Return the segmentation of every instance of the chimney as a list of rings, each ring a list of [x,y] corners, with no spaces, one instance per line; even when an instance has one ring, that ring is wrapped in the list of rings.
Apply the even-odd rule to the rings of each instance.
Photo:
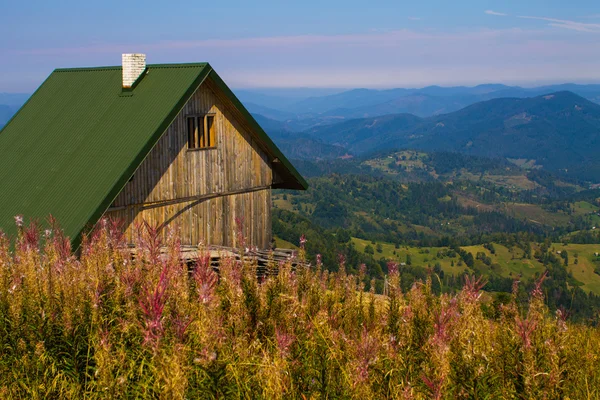
[[[146,69],[146,54],[122,54],[122,87],[128,89],[132,87],[133,85]]]

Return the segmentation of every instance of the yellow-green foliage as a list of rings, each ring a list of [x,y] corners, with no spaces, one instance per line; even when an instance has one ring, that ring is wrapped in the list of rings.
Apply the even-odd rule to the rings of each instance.
[[[358,276],[346,275],[343,259],[337,273],[322,271],[320,265],[293,271],[288,263],[268,266],[275,274],[265,280],[256,278],[256,264],[228,259],[222,261],[218,275],[211,269],[207,254],[200,255],[193,271],[179,261],[179,247],[174,234],[166,245],[170,252],[160,255],[160,234],[148,225],[141,228],[134,261],[114,225],[104,222],[84,243],[78,257],[72,255],[67,242],[56,229],[40,236],[35,227],[23,228],[13,248],[5,237],[0,238],[0,397],[9,399],[34,398],[263,398],[267,399],[366,398],[438,399],[473,398],[600,398],[600,333],[597,328],[569,323],[562,312],[552,316],[544,305],[540,286],[533,291],[528,309],[519,309],[514,300],[493,313],[483,311],[480,279],[468,278],[462,291],[455,296],[431,294],[431,281],[416,282],[408,293],[401,292],[397,265],[390,263],[385,296],[364,291],[364,267]]]
[[[352,242],[357,250],[363,252],[368,244],[374,248],[380,244],[382,252],[375,252],[374,257],[393,260],[399,263],[406,261],[407,255],[411,257],[413,266],[432,266],[439,263],[444,273],[456,275],[474,272],[459,261],[459,257],[438,257],[437,254],[448,250],[448,247],[418,247],[400,246],[396,248],[394,244],[382,242],[373,243],[367,240],[352,237]],[[474,256],[478,253],[483,253],[491,259],[493,271],[503,277],[507,278],[520,276],[524,279],[530,279],[543,272],[546,266],[537,259],[525,257],[523,250],[515,246],[510,248],[498,243],[493,243],[496,252],[492,253],[482,245],[465,246],[461,247]],[[600,244],[574,244],[552,243],[550,251],[558,256],[558,252],[567,251],[569,255],[569,262],[567,269],[581,284],[584,291],[600,296],[600,276],[596,272],[595,253],[600,253]],[[482,262],[476,260],[475,265],[484,271],[490,268],[485,266]],[[532,244],[533,251],[540,248],[539,244]]]

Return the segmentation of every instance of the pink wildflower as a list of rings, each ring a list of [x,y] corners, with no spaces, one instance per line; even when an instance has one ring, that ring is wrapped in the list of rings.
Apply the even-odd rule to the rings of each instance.
[[[202,304],[206,304],[210,303],[213,297],[218,280],[218,276],[212,269],[210,262],[210,253],[207,252],[199,254],[198,258],[197,258],[193,276],[196,283],[196,289],[198,294],[199,300]]]
[[[294,335],[285,331],[286,330],[278,328],[275,329],[275,336],[277,347],[281,356],[285,358],[289,354],[290,348],[295,339]]]
[[[345,255],[340,253],[339,255],[338,253],[339,269],[341,270],[345,268],[346,259]]]
[[[359,277],[364,277],[366,273],[366,264],[362,263],[359,267]]]
[[[567,331],[567,326],[566,322],[569,317],[572,314],[568,311],[564,307],[560,306],[556,311],[556,315],[558,323],[559,328],[563,331]]]
[[[244,223],[244,217],[236,217],[235,220],[236,227],[237,245],[239,248],[244,249],[245,247]]]
[[[162,232],[162,227],[159,225],[152,225],[144,220],[139,228],[140,236],[140,250],[141,250],[148,255],[148,261],[154,265],[159,264],[160,258],[161,248],[163,245],[161,230]],[[106,220],[103,220],[103,224],[106,228],[108,224]]]
[[[537,326],[537,322],[532,320],[525,319],[521,319],[518,315],[515,319],[516,323],[517,332],[520,337],[522,341],[523,345],[526,349],[531,347],[531,336]]]
[[[442,398],[442,389],[443,379],[430,379],[426,376],[422,374],[421,378],[423,381],[431,391],[432,393],[432,399],[438,400]]]
[[[398,264],[394,262],[391,261],[387,263],[388,273],[390,275],[394,275],[398,273]]]
[[[548,274],[548,270],[546,270],[536,281],[534,287],[532,291],[532,297],[537,298],[542,298],[543,296],[542,285]]]
[[[161,273],[158,283],[153,291],[145,290],[144,296],[140,300],[140,306],[144,319],[144,326],[145,330],[144,335],[144,342],[148,344],[157,345],[164,332],[163,319],[163,313],[167,298],[166,293],[168,285],[167,268],[165,267]]]
[[[187,329],[192,322],[192,318],[188,316],[187,317],[179,314],[177,311],[174,311],[171,318],[172,324],[174,330],[175,336],[180,342],[184,341],[186,337],[186,333]]]
[[[368,367],[375,362],[377,358],[378,344],[377,339],[370,335],[365,326],[363,329],[360,340],[357,344],[357,354],[359,363],[357,369],[358,377],[357,382],[366,382],[368,379]]]
[[[306,245],[307,240],[304,234],[302,234],[299,241],[300,245],[300,248],[303,249],[305,248],[305,243]]]
[[[462,291],[465,296],[468,300],[474,301],[479,299],[481,295],[481,290],[487,283],[482,276],[476,279],[466,274],[465,279],[465,284]]]
[[[434,317],[434,335],[431,342],[440,346],[446,346],[450,340],[450,335],[451,329],[450,329],[458,316],[456,299],[452,299],[448,305],[442,307],[438,314],[437,312]]]
[[[518,292],[518,286],[520,282],[520,280],[519,279],[515,279],[513,282],[512,287],[512,292],[513,296],[517,296]]]

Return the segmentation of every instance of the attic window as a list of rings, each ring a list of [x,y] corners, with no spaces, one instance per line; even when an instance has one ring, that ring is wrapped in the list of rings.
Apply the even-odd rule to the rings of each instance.
[[[188,149],[195,149],[212,148],[216,147],[216,133],[215,114],[205,114],[207,115],[192,116],[188,116],[186,120],[188,144]]]

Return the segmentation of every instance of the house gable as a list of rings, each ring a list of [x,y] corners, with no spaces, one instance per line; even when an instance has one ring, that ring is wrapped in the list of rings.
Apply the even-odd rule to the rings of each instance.
[[[270,240],[270,189],[273,183],[272,156],[267,153],[259,139],[249,129],[244,120],[215,83],[208,77],[185,105],[112,204],[106,215],[124,220],[128,240],[133,241],[137,226],[144,220],[159,226],[169,226],[177,230],[184,244],[196,246],[199,242],[229,246],[235,245],[235,218],[247,220],[243,228],[249,244],[267,248]],[[216,137],[215,147],[200,149],[189,149],[186,120],[190,116],[201,116],[207,114],[214,116]],[[166,239],[166,230],[162,234]]]

